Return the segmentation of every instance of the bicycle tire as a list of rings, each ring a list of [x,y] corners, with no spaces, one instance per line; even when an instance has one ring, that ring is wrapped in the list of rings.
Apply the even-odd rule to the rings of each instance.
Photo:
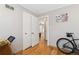
[[[65,38],[60,38],[59,40],[58,38],[57,44],[56,42],[57,47],[62,53],[66,54],[70,54],[74,52],[74,45],[69,39]],[[65,40],[69,42],[69,44],[70,42],[73,47],[72,51],[68,52],[61,51],[63,50],[58,46],[60,45],[58,45],[61,40]]]

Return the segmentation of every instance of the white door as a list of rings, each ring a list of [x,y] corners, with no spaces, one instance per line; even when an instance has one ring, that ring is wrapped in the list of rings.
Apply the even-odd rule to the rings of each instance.
[[[37,17],[33,16],[32,17],[32,34],[31,32],[32,36],[32,47],[38,44],[39,42],[39,30],[40,30],[39,26],[39,22]]]
[[[31,15],[29,13],[23,12],[23,50],[31,46],[32,46],[31,39],[31,24],[32,26],[31,21]]]

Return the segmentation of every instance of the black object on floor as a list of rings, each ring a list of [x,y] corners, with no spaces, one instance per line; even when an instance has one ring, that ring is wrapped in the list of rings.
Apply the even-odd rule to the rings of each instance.
[[[10,36],[7,40],[10,40],[8,41],[13,42],[15,38],[14,36]]]

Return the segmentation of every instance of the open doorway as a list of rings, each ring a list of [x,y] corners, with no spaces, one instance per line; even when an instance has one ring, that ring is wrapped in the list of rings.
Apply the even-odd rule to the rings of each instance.
[[[48,37],[47,39],[48,35],[48,16],[43,16],[41,17],[40,18],[40,40],[42,40],[46,41],[47,44]]]

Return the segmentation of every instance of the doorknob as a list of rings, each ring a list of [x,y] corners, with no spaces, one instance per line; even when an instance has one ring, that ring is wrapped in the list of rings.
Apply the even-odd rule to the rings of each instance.
[[[27,35],[27,33],[24,34]]]
[[[30,33],[33,34],[34,34],[34,32]]]

